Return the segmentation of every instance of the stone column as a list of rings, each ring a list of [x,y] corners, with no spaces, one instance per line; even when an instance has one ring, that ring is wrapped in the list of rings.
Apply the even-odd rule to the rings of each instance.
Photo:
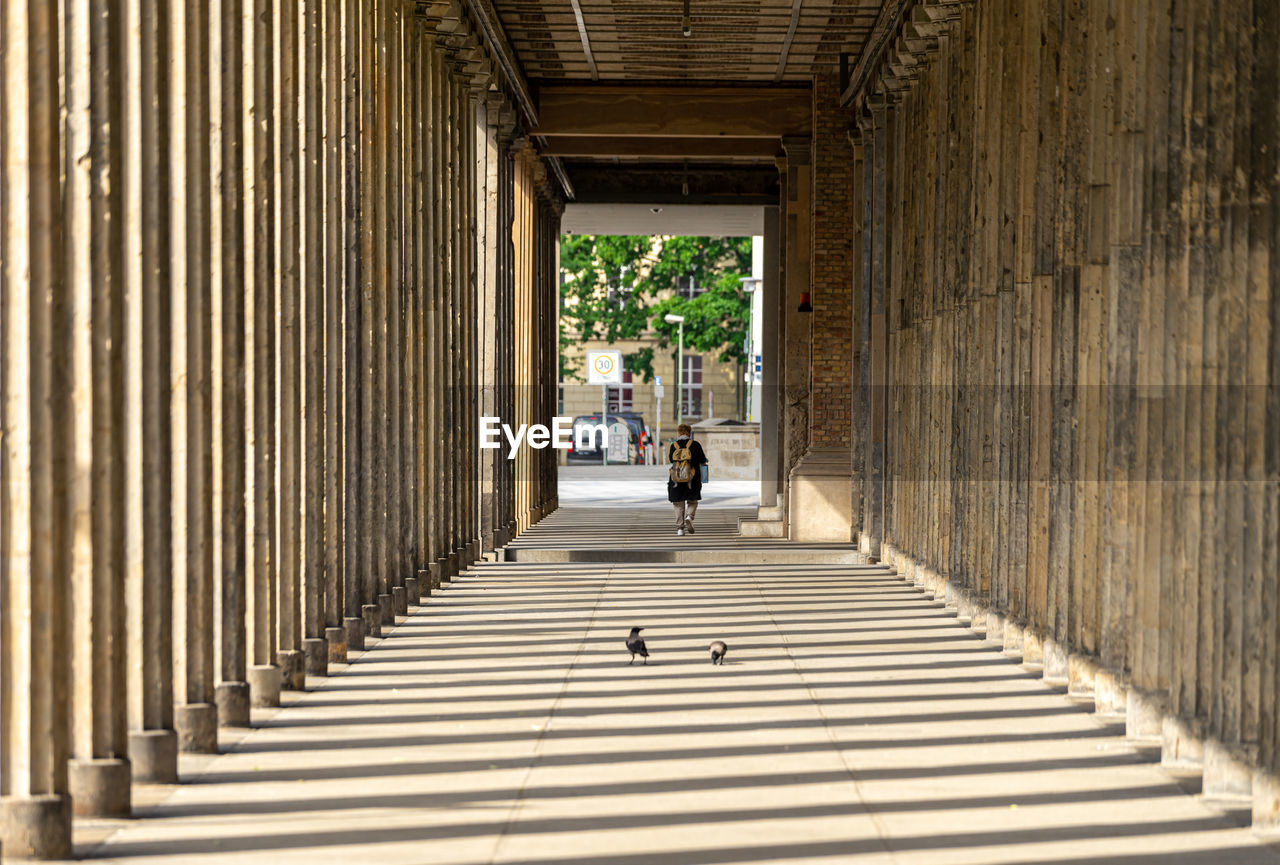
[[[324,202],[323,238],[324,330],[324,457],[323,488],[324,504],[323,619],[329,662],[346,663],[348,646],[345,624],[347,606],[345,525],[347,456],[345,449],[347,358],[344,351],[348,337],[346,267],[352,255],[345,242],[349,221],[346,210],[343,105],[346,98],[342,9],[342,0],[323,0],[323,168],[322,175]]]
[[[760,496],[761,519],[774,518],[779,515],[777,509],[781,485],[778,474],[779,460],[779,436],[780,430],[778,401],[780,364],[779,360],[781,327],[770,324],[763,327],[762,366],[762,378],[760,416],[761,441]],[[764,260],[762,283],[758,290],[763,291],[762,308],[771,319],[781,303],[781,289],[778,268],[778,245],[780,241],[779,210],[778,206],[765,206],[763,227]]]
[[[278,607],[278,647],[275,659],[285,688],[299,690],[305,689],[305,665],[302,653],[301,591],[302,417],[301,228],[299,94],[299,10],[302,0],[278,0],[275,6],[277,47],[276,58],[277,132],[276,177],[279,220],[276,255],[278,304],[275,325],[278,333],[279,465],[278,565],[276,570]]]
[[[386,66],[384,82],[386,99],[385,148],[386,193],[382,199],[385,206],[385,232],[380,238],[385,257],[386,299],[386,479],[387,522],[386,526],[387,586],[384,591],[391,597],[390,610],[383,609],[383,623],[395,625],[395,615],[407,613],[403,584],[406,566],[404,559],[403,413],[405,406],[402,390],[405,384],[403,364],[404,309],[403,238],[403,185],[404,181],[402,95],[403,60],[400,6],[398,2],[382,4]]]
[[[127,33],[137,33],[137,42],[129,44],[127,102],[124,131],[135,144],[127,149],[125,168],[126,281],[124,363],[125,507],[122,511],[125,538],[129,746],[134,781],[170,783],[177,782],[177,738],[173,728],[173,568],[171,534],[171,431],[170,427],[171,347],[170,331],[173,290],[171,280],[170,160],[177,154],[167,140],[174,122],[170,93],[181,88],[180,77],[176,86],[169,65],[171,20],[154,0],[128,4]]]
[[[247,681],[246,608],[246,409],[245,258],[243,173],[244,169],[243,98],[242,0],[215,0],[211,5],[210,66],[217,71],[211,86],[211,174],[216,185],[211,213],[211,233],[215,250],[211,259],[212,383],[216,391],[212,411],[212,440],[214,444],[214,516],[215,570],[218,576],[218,653],[219,681],[216,692],[219,724],[230,726],[249,725],[249,686]]]
[[[870,245],[870,282],[868,286],[868,306],[862,355],[867,361],[868,428],[865,476],[867,483],[865,532],[867,537],[861,548],[870,556],[879,558],[884,535],[884,468],[887,401],[885,296],[886,278],[886,193],[888,136],[887,119],[887,102],[881,97],[872,100],[872,134],[868,189],[871,200]]]
[[[55,557],[54,528],[65,532],[65,520],[54,512],[55,467],[62,473],[71,455],[64,452],[65,381],[54,391],[54,352],[63,349],[66,334],[54,332],[55,301],[60,316],[64,302],[59,123],[58,25],[54,4],[0,4],[0,66],[5,103],[0,170],[0,299],[4,331],[0,343],[4,429],[2,448],[7,519],[0,526],[0,543],[8,565],[0,572],[0,770],[0,839],[9,855],[59,859],[71,856],[71,810],[67,774],[70,673],[70,567]]]
[[[170,245],[173,294],[170,307],[171,370],[170,409],[172,466],[170,507],[173,578],[173,659],[174,725],[180,751],[217,753],[217,718],[214,696],[213,469],[212,427],[211,328],[211,181],[209,143],[209,20],[206,9],[190,9],[183,0],[173,0],[169,10],[169,79],[172,110],[170,117]]]
[[[812,286],[810,257],[812,213],[812,140],[808,137],[784,137],[786,186],[785,221],[786,267],[784,288],[785,318],[784,405],[782,454],[786,483],[788,532],[797,526],[792,521],[796,504],[790,493],[790,473],[808,446],[811,336],[811,313],[798,312],[802,295],[810,296]]]
[[[365,137],[360,121],[364,104],[360,3],[342,3],[346,14],[341,23],[341,90],[343,102],[342,179],[343,213],[351,216],[343,221],[340,242],[344,251],[342,285],[343,414],[342,419],[342,563],[343,585],[342,622],[347,650],[363,650],[365,637],[363,608],[366,585],[366,522],[367,491],[364,485],[364,337],[364,268],[368,266],[365,254],[364,208],[368,194],[362,182],[367,154]]]
[[[384,4],[366,13],[369,31],[370,75],[367,81],[373,108],[370,125],[372,129],[372,198],[366,214],[372,234],[369,240],[371,271],[366,280],[370,313],[366,329],[370,361],[367,366],[370,374],[366,399],[370,415],[369,458],[365,468],[370,477],[370,518],[366,525],[371,537],[373,592],[371,599],[379,635],[382,625],[394,624],[390,586],[391,569],[389,540],[388,401],[388,291],[388,231],[390,167],[388,159],[389,124],[387,40],[387,12]]]
[[[301,595],[304,674],[327,675],[328,655],[325,634],[324,580],[326,563],[325,465],[328,454],[325,448],[326,372],[325,341],[326,269],[323,257],[329,235],[322,229],[329,204],[322,165],[329,152],[321,148],[325,121],[321,104],[325,70],[322,64],[322,0],[304,0],[302,15],[302,66],[299,78],[302,91],[302,232],[303,266],[301,294],[303,402],[303,465]]]
[[[375,253],[378,234],[374,211],[383,197],[378,180],[382,177],[381,164],[377,156],[378,142],[376,113],[378,109],[375,75],[375,18],[357,4],[351,4],[361,10],[352,24],[359,34],[359,93],[360,273],[361,299],[360,400],[360,477],[359,504],[363,508],[355,534],[360,538],[361,610],[365,636],[381,636],[381,619],[377,602],[380,591],[378,566],[383,559],[381,492],[378,470],[382,463],[377,434],[377,384],[380,376],[378,361],[381,345],[378,334],[379,308],[375,301],[378,285],[376,278],[379,268]]]
[[[475,155],[483,169],[478,178],[483,185],[479,195],[484,209],[478,224],[478,250],[482,261],[480,297],[476,326],[479,336],[480,414],[484,416],[499,416],[497,353],[499,341],[497,330],[502,317],[498,284],[500,257],[498,253],[499,218],[499,153],[503,134],[501,122],[505,99],[491,94],[478,108],[477,131],[484,134]],[[497,534],[495,520],[500,455],[498,450],[477,449],[480,465],[480,537],[483,550],[495,549]]]
[[[54,522],[55,544],[69,543],[66,560],[56,545],[51,569],[70,566],[72,583],[70,647],[72,673],[70,790],[77,815],[124,816],[130,813],[131,770],[127,758],[124,523],[125,497],[125,455],[123,354],[124,340],[124,104],[111,95],[122,88],[126,64],[123,40],[123,11],[85,0],[66,5],[66,101],[66,297],[54,309],[53,334],[58,336],[60,314],[66,316],[65,344],[53,343],[52,350],[69,354],[69,379],[64,382],[55,370],[52,385],[70,387],[71,446],[55,458],[51,505],[71,517],[65,528]],[[55,421],[63,405],[57,400],[52,408]]]
[[[276,296],[277,257],[275,243],[278,198],[275,188],[275,67],[277,62],[272,0],[244,0],[243,21],[246,42],[251,48],[245,62],[244,140],[246,209],[245,214],[245,321],[246,435],[247,561],[250,573],[246,608],[249,654],[247,675],[252,705],[263,707],[279,706],[279,672],[275,664],[277,603],[276,598],[277,572],[275,506],[277,493],[275,440],[277,375],[276,326],[278,311]]]
[[[443,58],[435,36],[430,36],[425,47],[428,55],[426,75],[429,86],[427,97],[430,146],[427,174],[431,183],[430,234],[428,242],[432,258],[431,282],[428,301],[429,327],[427,337],[429,356],[427,374],[429,382],[428,418],[432,430],[443,430],[446,416],[444,401],[447,395],[446,310],[445,300],[446,254],[444,211],[446,194],[444,89]],[[428,505],[427,516],[429,547],[427,559],[431,588],[437,588],[446,579],[447,561],[444,538],[446,511],[442,436],[434,435],[427,454],[428,474]]]

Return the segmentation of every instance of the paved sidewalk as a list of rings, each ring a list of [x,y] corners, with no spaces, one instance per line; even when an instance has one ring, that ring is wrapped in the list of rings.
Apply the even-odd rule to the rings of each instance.
[[[955,618],[877,566],[698,566],[502,563],[481,566],[443,590],[365,653],[281,710],[254,714],[257,727],[224,756],[183,768],[203,770],[140,819],[125,823],[95,854],[130,863],[564,863],[568,865],[721,865],[725,863],[1146,863],[1276,865],[1280,858],[1173,784],[1156,766],[1140,763],[1118,734],[957,625]],[[650,664],[629,666],[622,640],[631,625],[646,626]],[[730,643],[726,665],[712,667],[705,646],[716,637]]]

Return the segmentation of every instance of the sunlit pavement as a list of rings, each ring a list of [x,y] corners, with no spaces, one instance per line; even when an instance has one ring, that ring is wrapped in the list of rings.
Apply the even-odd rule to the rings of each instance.
[[[459,578],[328,678],[316,678],[284,708],[255,714],[255,728],[218,759],[183,762],[186,782],[127,824],[95,824],[98,835],[114,832],[93,854],[121,862],[597,863],[604,865],[779,863],[1278,863],[1280,857],[1132,752],[1119,726],[1106,726],[958,624],[952,615],[878,566],[843,564],[674,565],[646,563],[543,563],[485,563]],[[732,542],[731,518],[708,511],[713,530],[682,540],[714,550]],[[631,625],[643,626],[651,658],[631,665],[622,641]],[[543,521],[544,536],[579,523],[587,510],[577,506]],[[655,507],[609,518],[646,526],[671,512]],[[724,667],[712,667],[706,646],[719,637],[731,647]]]

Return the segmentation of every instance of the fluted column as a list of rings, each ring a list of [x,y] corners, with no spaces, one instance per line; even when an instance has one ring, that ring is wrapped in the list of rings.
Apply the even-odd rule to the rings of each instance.
[[[279,447],[279,527],[277,583],[278,611],[278,647],[276,658],[285,688],[300,690],[305,688],[305,666],[302,653],[301,584],[302,435],[301,230],[303,218],[300,195],[299,60],[299,13],[302,0],[276,0],[276,55],[277,153],[276,176],[279,222],[276,257],[278,304],[276,323],[278,336],[279,427],[276,435]]]
[[[324,582],[326,563],[325,463],[328,458],[325,433],[326,389],[326,269],[323,258],[329,237],[323,226],[330,202],[326,196],[324,169],[327,153],[322,144],[325,121],[321,100],[324,92],[323,0],[303,0],[302,23],[302,65],[300,76],[303,106],[302,129],[302,185],[301,206],[303,217],[301,246],[303,250],[301,359],[303,380],[302,540],[301,569],[302,644],[306,674],[327,675],[328,653],[325,638]]]
[[[382,83],[385,95],[385,140],[384,145],[386,180],[384,231],[379,238],[385,257],[386,324],[385,354],[386,386],[386,550],[387,593],[391,598],[391,608],[383,611],[383,624],[395,624],[395,615],[407,612],[403,583],[405,575],[404,550],[404,530],[403,411],[405,406],[402,390],[405,382],[403,364],[404,308],[404,288],[402,255],[403,193],[402,55],[401,8],[399,0],[381,3],[380,15],[385,30],[384,41],[386,71]]]
[[[378,234],[374,211],[383,199],[379,179],[383,175],[377,153],[377,91],[375,79],[375,18],[362,9],[355,23],[359,30],[359,47],[360,243],[361,317],[360,382],[361,418],[360,503],[363,508],[360,524],[361,578],[362,582],[361,605],[365,636],[381,636],[381,620],[377,601],[380,590],[378,565],[383,556],[383,516],[379,475],[382,458],[378,444],[377,419],[379,368],[380,344],[377,334],[380,306],[376,303],[378,262],[374,255]]]
[[[68,168],[64,200],[67,225],[67,343],[54,350],[69,352],[72,436],[71,461],[64,479],[56,476],[52,490],[57,507],[70,508],[70,560],[64,563],[56,550],[52,569],[70,565],[76,591],[72,593],[72,732],[69,782],[76,814],[122,816],[130,813],[130,769],[127,759],[127,716],[125,702],[125,550],[124,311],[124,106],[122,97],[126,60],[123,39],[124,10],[83,0],[66,5],[65,79],[67,90],[66,148]],[[130,274],[140,280],[142,268],[134,266]]]
[[[275,185],[276,82],[277,46],[272,20],[278,0],[243,0],[245,42],[252,47],[245,59],[244,115],[245,213],[245,321],[246,432],[247,560],[249,571],[246,606],[249,664],[246,672],[252,705],[262,707],[279,706],[280,671],[276,663],[277,578],[279,570],[276,545],[277,456],[276,445],[277,344],[276,325],[279,312],[275,284],[279,263],[275,245],[278,200]]]
[[[125,378],[125,533],[129,748],[133,780],[173,784],[177,779],[177,739],[173,727],[173,593],[170,396],[171,378],[171,306],[175,301],[171,278],[171,159],[179,156],[168,142],[174,119],[171,93],[182,86],[172,78],[168,60],[172,50],[170,8],[155,0],[128,3],[129,31],[138,33],[137,43],[129,46],[127,101],[124,131],[136,145],[126,149],[125,180],[126,281],[124,370]]]
[[[247,682],[246,595],[246,409],[245,258],[243,174],[244,170],[242,0],[213,0],[211,4],[210,65],[216,72],[211,88],[211,172],[215,185],[211,218],[212,254],[212,382],[215,392],[212,414],[214,453],[214,519],[215,567],[219,586],[217,600],[219,681],[216,692],[219,724],[245,727],[249,721],[249,687]]]
[[[324,202],[323,238],[324,322],[324,506],[323,617],[329,662],[347,662],[346,512],[348,500],[346,485],[348,456],[345,435],[347,427],[346,378],[348,369],[347,344],[347,269],[354,252],[344,243],[350,221],[346,215],[346,153],[343,106],[347,96],[344,57],[343,3],[339,0],[323,0],[323,164],[322,175]]]
[[[71,854],[71,806],[67,786],[70,571],[54,569],[54,508],[52,495],[61,439],[61,420],[54,407],[54,353],[64,335],[54,331],[55,305],[65,302],[59,168],[58,27],[53,4],[0,4],[0,66],[5,103],[0,170],[0,300],[4,330],[0,348],[3,358],[3,464],[7,518],[0,526],[0,542],[7,564],[0,574],[0,765],[0,840],[8,854],[61,859]]]
[[[211,183],[209,139],[209,19],[206,7],[191,8],[182,0],[173,0],[169,8],[169,82],[172,107],[169,132],[171,201],[169,243],[173,292],[170,305],[171,371],[171,536],[173,569],[173,664],[174,724],[180,751],[211,753],[217,750],[217,711],[214,701],[214,658],[213,483],[211,329],[210,229]]]
[[[366,193],[363,184],[366,151],[361,122],[365,97],[360,85],[363,73],[360,4],[343,2],[340,51],[342,111],[342,175],[343,213],[352,215],[343,221],[340,242],[344,251],[342,278],[343,282],[342,337],[343,364],[342,469],[342,570],[343,574],[342,621],[347,650],[364,649],[365,626],[363,610],[366,585],[366,489],[364,485],[364,332],[363,327],[365,254],[363,220]]]

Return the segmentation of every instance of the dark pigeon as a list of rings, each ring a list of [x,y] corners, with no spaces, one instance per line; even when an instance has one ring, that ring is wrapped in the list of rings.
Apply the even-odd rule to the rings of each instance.
[[[709,648],[710,650],[712,664],[714,665],[718,663],[722,665],[724,657],[727,652],[727,645],[722,641],[717,640],[711,643]]]
[[[644,629],[640,627],[633,627],[629,635],[626,640],[626,647],[631,653],[631,658],[629,665],[634,662],[634,657],[638,655],[645,659],[644,663],[647,664],[647,658],[649,655],[644,640],[639,637],[639,632]]]

